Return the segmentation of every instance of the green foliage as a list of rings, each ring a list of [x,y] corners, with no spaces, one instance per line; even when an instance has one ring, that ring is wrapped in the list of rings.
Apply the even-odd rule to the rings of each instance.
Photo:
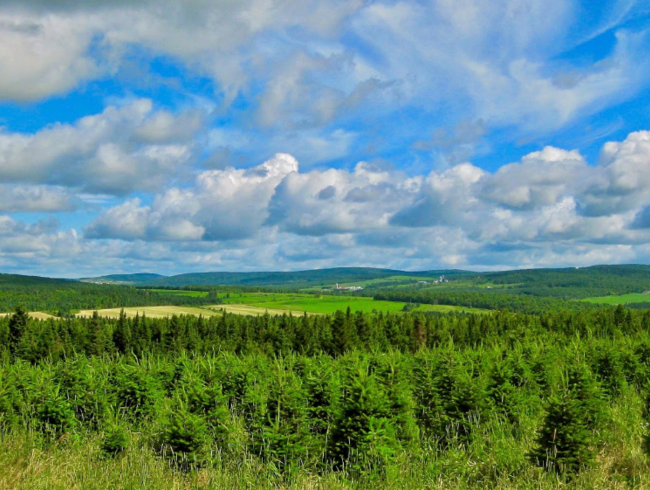
[[[17,306],[14,314],[11,316],[8,327],[9,335],[9,345],[12,352],[16,352],[17,348],[20,343],[28,323],[28,315],[26,310],[21,306]]]
[[[0,312],[8,312],[20,307],[22,311],[48,311],[64,317],[70,316],[71,312],[86,309],[95,309],[155,305],[199,305],[208,303],[208,298],[187,297],[174,294],[154,293],[132,287],[103,284],[94,284],[74,281],[31,277],[0,274]]]
[[[335,467],[357,471],[370,470],[384,467],[393,461],[396,451],[400,448],[395,417],[385,388],[377,376],[368,372],[366,367],[348,373],[344,386],[340,413],[334,425],[329,443],[328,453]]]
[[[75,417],[73,408],[66,398],[60,392],[59,387],[55,387],[41,399],[40,406],[36,413],[36,419],[40,426],[40,430],[51,436],[57,437],[74,430],[77,425],[77,421]]]
[[[344,486],[400,487],[396,475],[418,475],[420,483],[443,479],[469,487],[517,486],[531,476],[545,480],[573,478],[576,482],[597,470],[597,451],[609,452],[601,471],[610,476],[628,470],[632,482],[642,470],[627,462],[608,463],[623,442],[638,451],[649,408],[641,414],[639,389],[646,397],[650,344],[650,326],[646,312],[609,309],[578,312],[559,311],[533,316],[504,312],[481,315],[448,315],[339,313],[331,316],[244,317],[226,314],[208,318],[75,318],[45,321],[25,320],[17,349],[12,353],[7,339],[0,349],[0,441],[28,434],[43,448],[55,448],[72,435],[67,451],[87,440],[102,452],[105,465],[125,463],[138,454],[147,454],[175,473],[189,475],[236,472],[242,464],[272,478],[268,485],[289,486],[301,475],[312,475],[325,488],[334,479]],[[0,332],[8,332],[10,317],[0,319]],[[131,337],[113,335],[121,329],[131,331]]]
[[[595,432],[602,421],[604,409],[600,393],[588,370],[581,365],[570,370],[567,388],[562,394],[553,396],[549,399],[544,422],[537,436],[537,446],[530,456],[535,463],[550,471],[566,473],[574,473],[585,467],[592,466],[595,462]]]
[[[160,447],[163,454],[182,468],[188,468],[204,464],[206,457],[206,445],[208,441],[208,434],[207,425],[203,417],[189,412],[182,406],[178,406],[168,417],[162,434]]]
[[[104,439],[101,448],[102,452],[110,456],[115,456],[121,453],[127,449],[129,441],[127,432],[121,425],[114,425],[107,428],[104,433]]]
[[[159,382],[154,378],[145,370],[129,366],[118,366],[117,372],[113,375],[114,379],[113,383],[120,410],[126,415],[130,415],[135,419],[149,416],[154,413],[155,406],[161,395]]]

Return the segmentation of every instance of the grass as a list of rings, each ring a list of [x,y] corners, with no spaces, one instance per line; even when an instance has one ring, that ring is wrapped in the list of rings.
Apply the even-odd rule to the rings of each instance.
[[[29,316],[34,319],[42,320],[46,320],[50,318],[56,318],[55,316],[47,313],[36,311],[38,312],[29,312]],[[10,316],[14,313],[0,313],[0,317]]]
[[[94,490],[119,488],[138,489],[161,488],[173,490],[194,489],[270,489],[303,490],[330,489],[334,490],[391,489],[398,490],[500,488],[543,489],[609,489],[648,488],[650,473],[648,459],[641,449],[645,429],[640,416],[643,402],[640,396],[630,390],[609,408],[610,420],[602,426],[596,467],[586,469],[570,480],[541,470],[531,465],[526,456],[534,443],[534,429],[542,420],[524,415],[524,437],[514,437],[507,427],[493,420],[477,427],[476,437],[469,447],[452,445],[445,450],[436,450],[435,444],[416,453],[403,452],[396,455],[395,462],[386,467],[383,473],[379,471],[357,476],[331,471],[316,472],[299,469],[284,479],[272,464],[266,464],[246,450],[244,429],[235,425],[235,434],[228,448],[212,447],[210,461],[204,467],[183,471],[156,455],[152,436],[157,431],[156,421],[128,432],[129,446],[124,453],[115,457],[106,457],[100,450],[103,440],[101,433],[82,432],[75,437],[62,437],[54,443],[45,444],[38,434],[31,431],[0,435],[0,489],[55,489]]]
[[[144,314],[150,318],[163,318],[174,315],[216,316],[221,312],[216,312],[209,309],[189,306],[146,306],[144,307],[133,307],[123,308],[127,317],[134,317],[138,315],[142,316]],[[119,317],[122,308],[112,308],[110,309],[101,309],[97,311],[100,316],[116,318]],[[95,310],[82,310],[75,316],[87,317],[91,317]]]
[[[612,296],[592,297],[581,300],[592,303],[615,305],[622,304],[637,303],[650,302],[650,294],[640,293],[632,293],[628,294]]]
[[[332,295],[288,294],[259,293],[231,293],[229,298],[221,298],[226,305],[244,305],[271,310],[304,312],[324,314],[332,314],[339,310],[344,311],[349,307],[353,311],[359,311],[370,314],[374,311],[395,313],[403,311],[406,303],[402,302],[382,301],[375,301],[372,297]],[[477,313],[486,311],[475,308],[441,305],[421,305],[413,311],[431,311],[444,312],[457,311]]]
[[[255,306],[247,304],[228,304],[226,305],[211,305],[207,307],[214,312],[218,312],[220,313],[225,310],[228,313],[245,315],[260,316],[265,314],[274,315],[282,315],[288,313],[292,315],[301,315],[304,313],[298,310],[284,309],[271,308],[263,306]],[[307,312],[309,316],[319,313]]]

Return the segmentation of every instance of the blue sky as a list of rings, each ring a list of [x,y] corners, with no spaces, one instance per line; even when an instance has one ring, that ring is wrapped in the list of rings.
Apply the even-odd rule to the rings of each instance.
[[[494,1],[232,0],[133,0],[7,0],[0,9],[0,271],[72,277],[118,272],[154,272],[290,270],[352,265],[410,269],[464,268],[477,270],[588,265],[602,263],[650,263],[650,1],[601,2],[517,0]]]

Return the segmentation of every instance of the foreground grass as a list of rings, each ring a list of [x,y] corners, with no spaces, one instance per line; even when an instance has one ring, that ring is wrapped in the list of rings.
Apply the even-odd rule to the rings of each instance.
[[[101,453],[102,436],[95,433],[64,435],[55,442],[45,443],[40,434],[29,432],[0,435],[0,489],[74,489],[84,490],[125,489],[306,489],[456,489],[497,488],[552,489],[556,488],[595,489],[650,488],[650,465],[641,448],[644,431],[639,415],[642,400],[630,390],[611,410],[611,420],[604,429],[596,467],[586,470],[571,478],[545,472],[529,463],[526,456],[534,441],[532,428],[539,420],[527,419],[524,437],[514,435],[503,425],[486,423],[469,448],[461,444],[441,450],[433,444],[419,452],[398,454],[392,465],[384,469],[352,474],[342,471],[299,469],[283,475],[271,464],[266,464],[237,444],[223,451],[214,447],[209,462],[202,467],[183,471],[171,460],[160,458],[150,443],[157,428],[129,433],[130,447],[123,453],[114,457]]]

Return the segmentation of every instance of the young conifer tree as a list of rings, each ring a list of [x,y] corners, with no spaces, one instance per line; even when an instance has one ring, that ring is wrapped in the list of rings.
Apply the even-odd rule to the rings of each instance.
[[[22,306],[18,306],[15,311],[15,312],[11,317],[9,323],[9,341],[11,352],[15,353],[28,324],[28,313]]]
[[[578,366],[569,371],[567,386],[563,393],[550,398],[545,419],[537,437],[537,445],[530,455],[532,462],[550,471],[561,473],[574,473],[585,467],[591,466],[595,463],[596,447],[595,431],[603,420],[604,406],[601,392],[592,375],[585,366]]]

